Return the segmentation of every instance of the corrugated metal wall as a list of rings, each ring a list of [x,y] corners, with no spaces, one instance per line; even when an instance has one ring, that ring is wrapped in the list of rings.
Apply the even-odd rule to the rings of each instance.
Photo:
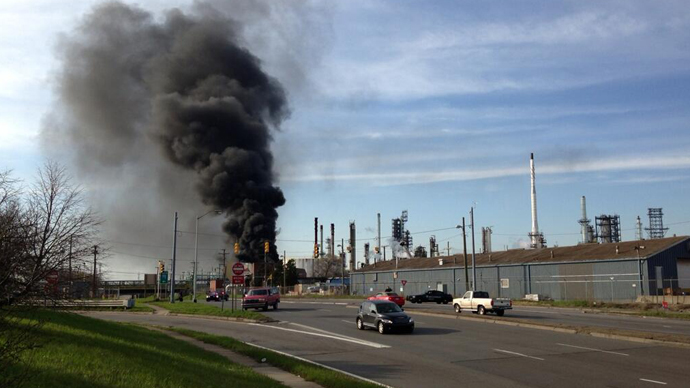
[[[526,264],[477,267],[477,288],[489,292],[492,296],[518,299],[529,293],[556,300],[577,300],[626,301],[635,300],[640,291],[639,273],[640,266],[637,258],[607,261],[542,264]],[[398,271],[398,278],[394,280],[392,271],[373,273],[352,273],[352,292],[358,295],[368,295],[383,291],[388,287],[405,295],[419,294],[431,289],[443,290],[456,296],[460,296],[466,291],[464,271],[463,267],[440,267],[442,268]],[[672,254],[660,254],[652,260],[649,268],[658,265],[675,269],[675,259],[671,260]],[[648,273],[653,270],[642,266],[644,280],[648,279]],[[471,282],[473,272],[469,269],[469,277]],[[406,285],[402,287],[402,280],[406,280]]]

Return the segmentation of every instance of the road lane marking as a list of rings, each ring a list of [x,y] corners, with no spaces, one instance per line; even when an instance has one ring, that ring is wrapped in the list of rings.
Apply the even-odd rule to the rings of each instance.
[[[354,323],[352,322],[347,320],[343,320],[341,321],[349,324]]]
[[[639,380],[647,382],[649,382],[662,385],[667,385],[667,383],[665,382],[658,381],[652,380],[641,378]]]
[[[348,305],[348,303],[340,302],[308,302],[290,301],[281,301],[281,303],[294,304],[308,304],[327,305],[338,305],[342,306],[344,305]]]
[[[364,340],[361,340],[356,338],[344,336],[338,334],[325,332],[325,331],[313,328],[314,329],[322,332],[323,333],[318,333],[286,328],[283,327],[273,326],[263,324],[249,323],[249,325],[253,326],[257,326],[261,327],[298,333],[320,337],[329,338],[343,341],[371,347],[376,348],[390,348],[390,346]]]
[[[671,326],[666,325],[662,325],[662,327],[667,328],[671,328]]]
[[[608,351],[599,349],[584,347],[572,345],[567,344],[557,343],[557,345],[575,348],[593,351],[618,355],[627,356],[629,356],[629,354],[621,353],[620,352]]]
[[[539,360],[544,361],[544,359],[542,358],[531,356],[515,352],[499,349],[492,349],[495,351],[513,355]]]
[[[247,342],[245,344],[256,347],[261,349],[270,351],[289,357],[308,363],[322,367],[327,369],[345,374],[350,376],[373,384],[379,386],[387,388],[393,388],[393,387],[361,376],[317,362],[288,353],[269,348],[255,344]]]
[[[543,314],[565,315],[564,312],[558,312],[544,311],[528,310],[517,308],[513,308],[514,312],[529,312]]]

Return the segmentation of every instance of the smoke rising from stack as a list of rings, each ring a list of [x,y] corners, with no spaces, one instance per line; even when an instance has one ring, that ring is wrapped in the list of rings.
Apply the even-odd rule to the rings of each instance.
[[[146,11],[119,3],[107,3],[96,8],[72,34],[63,38],[59,48],[62,64],[58,76],[59,108],[43,131],[43,148],[60,148],[70,156],[83,173],[96,177],[102,174],[122,177],[144,196],[147,190],[154,190],[163,196],[189,195],[188,188],[192,185],[206,208],[222,210],[226,217],[223,228],[233,241],[239,241],[244,261],[263,260],[263,241],[275,242],[276,233],[277,208],[286,203],[282,191],[274,185],[273,158],[270,150],[271,134],[289,114],[286,95],[281,85],[262,70],[259,60],[239,43],[236,23],[204,8],[205,12],[191,15],[175,10],[167,12],[163,21],[158,22]],[[153,177],[156,182],[133,178],[131,174]],[[271,258],[276,259],[275,246],[271,245]]]

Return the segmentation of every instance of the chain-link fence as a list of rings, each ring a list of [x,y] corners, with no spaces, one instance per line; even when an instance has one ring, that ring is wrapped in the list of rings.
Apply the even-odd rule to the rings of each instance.
[[[622,273],[620,274],[586,275],[570,275],[532,276],[529,281],[519,277],[477,277],[477,290],[487,291],[494,297],[502,297],[514,299],[523,299],[530,295],[539,300],[571,300],[622,302],[633,302],[644,296],[687,296],[690,303],[690,279],[664,279],[660,282],[655,279],[640,278],[639,274]],[[429,290],[439,290],[459,297],[472,288],[471,276],[467,284],[464,277],[455,281],[427,280],[380,279],[375,281],[362,281],[363,277],[356,277],[352,285],[353,295],[370,295],[390,289],[404,296],[424,293]]]

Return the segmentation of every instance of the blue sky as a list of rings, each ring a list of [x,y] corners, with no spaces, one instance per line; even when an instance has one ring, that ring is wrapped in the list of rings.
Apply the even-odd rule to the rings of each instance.
[[[497,2],[455,1],[351,1],[301,2],[266,3],[263,12],[250,13],[232,12],[252,8],[242,1],[223,8],[246,23],[242,32],[247,46],[262,60],[267,71],[281,81],[289,92],[292,114],[275,136],[276,171],[288,202],[280,209],[278,249],[292,256],[307,256],[312,249],[310,241],[313,237],[313,218],[336,225],[336,239],[345,238],[349,220],[356,221],[360,241],[375,236],[376,212],[382,213],[382,235],[390,236],[390,220],[408,209],[415,243],[428,245],[429,234],[416,232],[454,227],[476,201],[476,226],[494,226],[493,249],[523,245],[530,229],[529,153],[535,152],[540,227],[549,244],[570,245],[579,242],[579,196],[587,196],[589,218],[602,214],[620,214],[624,240],[634,239],[635,216],[641,215],[645,225],[647,207],[663,207],[670,234],[690,235],[690,210],[686,204],[690,185],[690,112],[690,49],[690,14],[684,1],[515,1]],[[53,101],[51,77],[57,66],[53,49],[59,33],[69,32],[96,1],[74,3],[66,1],[2,1],[0,11],[0,169],[10,169],[28,181],[43,159],[36,137]],[[141,257],[164,256],[167,234],[149,248],[146,241],[120,241],[108,266],[123,277],[152,267]],[[224,244],[221,236],[202,237],[202,264],[213,266],[212,251]],[[449,240],[452,254],[463,249],[458,230],[434,231],[443,249]],[[146,1],[139,6],[157,13],[173,5],[187,9],[192,2]],[[218,221],[207,221],[200,226],[206,234],[221,234]],[[200,206],[179,210],[192,221]],[[79,182],[91,189],[93,182]]]

